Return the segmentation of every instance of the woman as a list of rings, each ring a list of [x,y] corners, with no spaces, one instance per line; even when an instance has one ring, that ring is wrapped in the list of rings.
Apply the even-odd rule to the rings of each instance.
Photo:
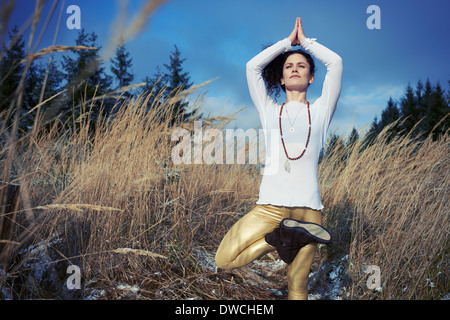
[[[301,23],[301,19],[297,18],[292,33],[286,38],[264,50],[247,63],[247,77],[250,94],[259,114],[265,134],[266,148],[266,165],[260,188],[259,198],[254,209],[241,218],[228,232],[223,239],[216,253],[216,263],[219,268],[228,269],[242,266],[265,254],[275,250],[288,265],[288,299],[308,299],[307,282],[310,269],[318,243],[330,243],[331,237],[327,230],[321,226],[321,211],[323,207],[320,196],[318,181],[318,160],[328,127],[335,111],[341,88],[342,70],[342,60],[338,55],[312,39],[306,38]],[[291,51],[294,45],[300,45],[326,66],[327,72],[323,85],[322,95],[310,106],[306,96],[309,85],[314,81],[314,61],[309,54],[301,50]],[[279,94],[280,88],[286,93],[286,102],[279,106],[268,94]]]

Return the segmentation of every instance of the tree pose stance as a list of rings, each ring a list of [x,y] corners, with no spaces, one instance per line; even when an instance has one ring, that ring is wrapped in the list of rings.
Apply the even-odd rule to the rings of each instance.
[[[307,279],[318,243],[330,243],[331,235],[322,225],[322,206],[318,181],[318,159],[330,123],[334,114],[341,89],[342,69],[342,59],[336,54],[313,39],[305,37],[300,18],[297,18],[292,32],[288,37],[265,49],[246,64],[247,78],[250,95],[257,110],[265,133],[266,153],[265,168],[260,187],[259,198],[254,209],[237,221],[224,237],[216,253],[216,263],[219,268],[228,269],[242,266],[276,249],[280,256],[288,265],[288,299],[308,299]],[[309,53],[326,66],[327,70],[321,95],[311,106],[306,96],[309,85],[313,83],[315,69],[314,60]],[[280,106],[269,95],[279,96],[281,88],[285,93],[287,99]],[[304,50],[293,50],[292,46],[301,46]]]

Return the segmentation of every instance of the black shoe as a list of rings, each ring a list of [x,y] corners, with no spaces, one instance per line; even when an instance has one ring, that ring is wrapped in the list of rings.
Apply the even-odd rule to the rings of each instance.
[[[280,227],[285,230],[293,231],[299,233],[298,237],[304,241],[302,242],[316,242],[320,243],[327,244],[331,242],[331,235],[327,229],[320,225],[315,223],[310,222],[306,222],[288,218],[282,220]]]
[[[267,243],[275,247],[281,259],[289,265],[295,258],[298,252],[302,246],[295,242],[295,235],[287,233],[279,227],[268,234],[266,234],[265,239]]]
[[[283,261],[289,264],[294,260],[299,250],[304,246],[311,242],[326,243],[331,243],[331,235],[326,229],[319,225],[314,223],[305,222],[287,218],[282,220],[279,227],[272,232],[266,235],[265,239],[268,244],[275,246],[280,257]]]

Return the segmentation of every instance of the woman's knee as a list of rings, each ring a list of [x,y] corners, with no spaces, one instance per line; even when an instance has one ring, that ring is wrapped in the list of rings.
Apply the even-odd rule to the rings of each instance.
[[[224,257],[219,250],[216,253],[215,258],[215,262],[217,267],[221,269],[231,269],[230,264],[231,264],[229,260],[224,258]]]

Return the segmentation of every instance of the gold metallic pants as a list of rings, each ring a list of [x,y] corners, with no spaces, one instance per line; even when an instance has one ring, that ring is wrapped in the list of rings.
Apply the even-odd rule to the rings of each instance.
[[[216,253],[216,263],[219,268],[226,269],[231,269],[245,265],[262,256],[270,252],[275,250],[275,247],[268,244],[265,240],[265,235],[273,231],[280,223],[283,218],[290,218],[307,222],[312,222],[321,225],[321,211],[303,207],[287,207],[267,205],[257,205],[253,210],[248,213],[238,221],[234,225],[224,237]],[[288,270],[287,274],[288,282],[288,300],[306,300],[308,296],[307,286],[310,269],[313,260],[317,245],[316,243],[310,243],[300,249],[296,257],[292,263],[288,265]]]

